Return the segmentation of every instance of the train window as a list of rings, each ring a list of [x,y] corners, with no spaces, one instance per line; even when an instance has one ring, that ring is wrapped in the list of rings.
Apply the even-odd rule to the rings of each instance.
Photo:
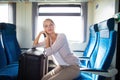
[[[8,4],[0,4],[0,12],[1,10],[0,15],[0,22],[8,22]]]
[[[0,22],[13,23],[15,23],[15,16],[14,18],[15,14],[15,11],[12,10],[16,10],[12,8],[15,8],[15,4],[4,3],[0,3],[0,12],[1,10],[0,15]],[[14,16],[13,17],[13,15],[14,15]]]
[[[39,31],[43,30],[43,24],[42,24],[44,19],[49,18],[50,18],[55,22],[56,28],[55,27],[56,31],[56,32],[61,33],[65,33],[67,37],[70,42],[80,42],[80,43],[84,41],[84,31],[83,22],[81,14],[81,6],[79,5],[40,5],[39,8],[39,13],[38,22],[38,26],[36,30],[37,30],[36,33],[37,31],[36,35],[37,33],[38,35]]]

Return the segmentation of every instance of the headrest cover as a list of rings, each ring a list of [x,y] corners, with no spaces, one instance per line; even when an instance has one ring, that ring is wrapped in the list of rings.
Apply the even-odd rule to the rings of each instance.
[[[90,36],[95,37],[95,33],[94,26],[92,24],[89,29],[90,33]]]
[[[13,35],[16,31],[16,25],[8,23],[0,23],[1,28],[0,31],[1,32],[7,34],[12,34],[13,32]]]
[[[103,38],[109,38],[110,34],[109,36],[109,30],[105,29],[107,30],[101,30],[100,33],[100,37]]]
[[[110,19],[103,21],[99,23],[98,22],[98,26],[99,32],[101,30],[108,29],[109,31],[114,30],[114,26],[115,22],[114,18],[110,18]]]
[[[91,25],[89,29],[90,29],[90,32],[98,32],[98,28],[97,24],[93,24],[95,25]]]
[[[94,27],[92,24],[89,29],[90,31],[91,32],[95,32]]]
[[[4,30],[15,30],[16,28],[17,27],[13,24],[7,23],[0,23],[1,28]]]

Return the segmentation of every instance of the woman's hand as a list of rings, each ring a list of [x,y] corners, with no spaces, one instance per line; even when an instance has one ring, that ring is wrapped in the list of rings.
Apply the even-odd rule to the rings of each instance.
[[[40,38],[41,34],[45,34],[46,35],[45,31],[41,31],[35,39],[33,43],[34,46],[37,45]]]
[[[39,34],[39,35],[43,34],[45,36],[43,37],[48,37],[48,35],[45,31],[41,31]]]
[[[50,47],[50,38],[48,34],[44,31],[41,31],[34,41],[33,45],[35,45],[33,46],[37,45],[40,38],[41,34],[44,34],[46,36],[45,39],[45,45],[46,43],[45,47],[47,48]]]

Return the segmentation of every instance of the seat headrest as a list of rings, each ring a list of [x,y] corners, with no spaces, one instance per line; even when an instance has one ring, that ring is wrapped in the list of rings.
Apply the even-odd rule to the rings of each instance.
[[[17,27],[13,24],[7,23],[0,23],[0,29],[7,30],[15,30],[16,28]]]
[[[106,29],[110,30],[108,31],[114,30],[115,21],[114,18],[110,18],[110,19],[103,21],[99,23],[98,22],[98,27],[99,31]]]
[[[98,24],[98,28],[100,33],[100,37],[103,38],[109,38],[109,35],[110,31],[114,30],[115,21],[114,18],[110,18],[110,19],[103,21],[99,23]]]
[[[0,22],[0,31],[1,31],[3,27],[2,26]]]
[[[94,27],[95,32],[96,32],[100,31],[98,29],[98,24],[95,24]]]
[[[110,37],[110,33],[109,30],[105,29],[107,30],[101,30],[100,33],[100,37],[103,38],[109,38]]]
[[[16,32],[16,25],[8,23],[0,23],[0,32],[3,31],[5,31],[6,34],[12,33]]]
[[[91,25],[89,29],[91,33],[92,32],[98,32],[98,25],[96,24],[92,25]]]

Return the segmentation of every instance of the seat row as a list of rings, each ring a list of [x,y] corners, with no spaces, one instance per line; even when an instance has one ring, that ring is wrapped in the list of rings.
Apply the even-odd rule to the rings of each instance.
[[[4,23],[0,23],[0,80],[17,80],[18,72],[18,64],[19,66],[18,62],[19,56],[21,52],[20,47],[17,41],[16,34],[16,26],[14,24]]]
[[[77,56],[78,55],[80,59],[80,71],[81,69],[79,76],[74,80],[105,80],[107,76],[108,77],[113,77],[116,73],[117,75],[117,70],[114,68],[110,69],[111,63],[112,62],[115,51],[116,45],[116,38],[117,34],[115,30],[114,29],[115,25],[115,21],[114,18],[110,18],[110,19],[103,21],[99,23],[95,24],[91,26],[90,25],[89,41],[87,46],[84,52],[83,51],[83,55],[81,58],[78,53],[82,51],[76,50],[74,50],[74,55],[77,51]],[[109,72],[112,72],[113,70],[115,74]]]

